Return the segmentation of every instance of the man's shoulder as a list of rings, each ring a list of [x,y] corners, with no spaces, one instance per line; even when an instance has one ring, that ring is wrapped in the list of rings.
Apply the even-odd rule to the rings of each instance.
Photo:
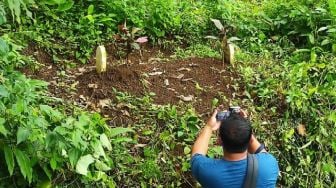
[[[277,176],[279,169],[278,165],[278,161],[276,159],[272,154],[266,152],[262,153],[256,154],[258,160],[259,166],[259,173],[260,173]]]
[[[261,152],[257,154],[255,154],[259,162],[260,161],[268,161],[277,162],[276,158],[271,154],[267,152]]]
[[[196,163],[211,163],[215,162],[216,159],[213,159],[201,154],[194,154],[191,159],[191,163],[192,165]]]

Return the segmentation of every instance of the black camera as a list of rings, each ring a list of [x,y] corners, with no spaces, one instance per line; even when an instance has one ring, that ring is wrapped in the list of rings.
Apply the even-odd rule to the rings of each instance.
[[[233,113],[239,114],[240,112],[240,107],[238,106],[231,106],[233,107],[229,107],[228,111],[222,111],[217,113],[216,117],[217,121],[222,121],[226,119]]]

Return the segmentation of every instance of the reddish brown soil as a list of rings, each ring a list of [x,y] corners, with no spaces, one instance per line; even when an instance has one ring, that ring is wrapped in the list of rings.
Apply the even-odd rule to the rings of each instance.
[[[202,113],[207,111],[211,106],[211,102],[215,97],[219,97],[217,93],[221,92],[229,98],[231,98],[231,88],[229,84],[234,76],[231,72],[225,71],[220,72],[222,68],[221,62],[217,60],[209,58],[199,59],[198,57],[180,61],[174,61],[166,63],[140,64],[123,65],[115,66],[110,66],[107,72],[100,75],[94,70],[88,71],[77,77],[78,85],[78,90],[77,95],[81,94],[88,97],[94,101],[109,98],[113,95],[112,88],[138,96],[142,96],[151,92],[155,93],[154,100],[157,104],[177,104],[183,101],[179,97],[184,96],[186,97],[190,95],[194,96],[195,100],[191,102],[198,112]],[[157,72],[163,74],[149,76],[148,74]],[[88,86],[96,83],[97,88],[93,89]],[[181,74],[185,75],[181,79],[175,78]],[[165,80],[168,80],[169,85],[165,85]],[[197,83],[201,88],[195,88]],[[178,70],[185,67],[185,70]]]
[[[79,104],[84,102],[83,106],[88,107],[92,110],[97,110],[110,117],[121,117],[120,120],[113,119],[114,123],[123,123],[127,117],[118,109],[111,109],[99,108],[99,100],[110,99],[114,101],[115,97],[112,88],[140,97],[150,93],[156,94],[153,98],[155,103],[160,104],[192,104],[196,111],[201,114],[208,113],[211,107],[211,103],[214,98],[221,98],[223,94],[228,100],[232,98],[233,89],[230,84],[237,75],[224,68],[220,60],[209,58],[193,58],[182,60],[174,60],[169,57],[169,52],[162,52],[156,48],[146,47],[142,52],[141,58],[138,52],[132,53],[128,56],[128,60],[123,60],[127,64],[117,65],[118,60],[113,56],[108,57],[109,64],[107,72],[102,74],[97,74],[94,68],[94,59],[91,59],[88,64],[81,65],[76,68],[65,70],[65,75],[60,76],[60,66],[53,63],[51,57],[44,51],[34,45],[30,45],[25,51],[26,55],[31,55],[44,66],[35,70],[26,69],[22,71],[30,77],[41,79],[50,82],[49,90],[53,96],[75,101]],[[113,46],[107,46],[108,55],[113,52]],[[189,96],[193,96],[193,101],[184,101]],[[158,54],[164,58],[157,58]]]
[[[35,44],[34,43],[30,43],[27,48],[23,51],[23,55],[31,56],[41,65],[37,68],[26,68],[22,70],[25,74],[31,76],[45,80],[46,78],[48,82],[51,78],[56,76],[57,72],[57,67],[53,62],[51,55],[50,55],[44,50],[40,48]]]

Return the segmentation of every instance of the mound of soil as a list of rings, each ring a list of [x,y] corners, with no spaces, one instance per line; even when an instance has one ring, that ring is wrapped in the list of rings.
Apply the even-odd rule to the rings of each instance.
[[[237,77],[234,73],[228,70],[228,66],[224,68],[220,60],[211,58],[192,58],[181,60],[171,59],[167,52],[163,53],[158,49],[147,47],[142,53],[141,58],[138,52],[130,54],[127,60],[125,60],[126,64],[116,65],[117,59],[112,55],[108,56],[109,65],[106,73],[99,74],[95,71],[94,62],[92,58],[88,64],[80,65],[76,68],[65,70],[65,75],[59,75],[60,67],[53,63],[50,56],[44,51],[33,45],[26,49],[26,54],[34,56],[43,66],[42,68],[32,71],[28,69],[23,70],[24,73],[31,77],[44,80],[50,82],[49,90],[53,96],[78,102],[85,100],[85,106],[95,111],[100,111],[106,116],[110,117],[123,115],[120,109],[108,109],[101,107],[100,102],[106,100],[114,101],[115,98],[113,88],[119,91],[125,92],[140,97],[149,94],[155,93],[154,102],[158,104],[191,104],[199,114],[209,113],[213,99],[225,97],[229,99],[233,98],[234,89],[231,85]],[[165,58],[157,58],[158,55]],[[107,47],[108,51],[112,49]]]
[[[211,106],[211,101],[216,97],[220,97],[219,93],[224,94],[227,98],[231,98],[232,89],[230,84],[235,76],[233,73],[224,70],[220,61],[212,58],[192,58],[190,59],[163,63],[157,62],[153,63],[122,65],[108,67],[108,72],[98,75],[95,70],[88,71],[77,77],[78,85],[78,95],[83,95],[96,102],[102,99],[110,98],[113,95],[112,88],[138,96],[142,96],[151,92],[157,94],[153,97],[156,104],[177,104],[181,102],[191,102],[198,112],[202,113],[208,111]]]

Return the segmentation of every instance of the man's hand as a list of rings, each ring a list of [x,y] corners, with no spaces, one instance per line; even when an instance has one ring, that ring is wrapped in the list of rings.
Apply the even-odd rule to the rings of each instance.
[[[192,156],[196,154],[206,155],[207,154],[209,142],[213,132],[219,129],[221,122],[217,121],[216,117],[218,110],[219,109],[216,109],[208,121],[205,127],[203,128],[195,142],[192,149]]]
[[[240,109],[240,113],[239,114],[243,117],[247,119],[248,118],[248,114],[246,110]]]
[[[215,109],[212,115],[209,119],[206,125],[207,126],[211,128],[213,132],[214,131],[218,130],[221,124],[221,122],[219,121],[217,121],[216,116],[218,112],[218,111],[219,110]]]

